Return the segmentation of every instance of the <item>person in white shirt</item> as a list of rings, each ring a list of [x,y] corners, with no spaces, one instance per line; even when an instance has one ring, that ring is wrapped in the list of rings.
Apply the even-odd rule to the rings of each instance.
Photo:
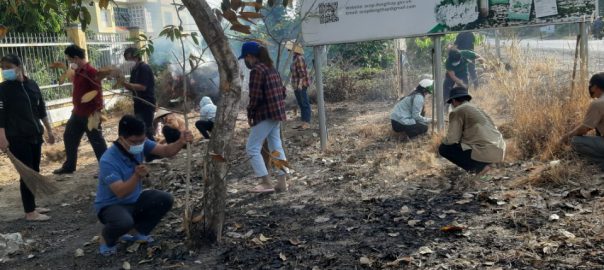
[[[200,102],[200,120],[195,123],[196,128],[198,129],[205,139],[210,139],[210,135],[209,132],[211,132],[213,128],[217,107],[213,103],[210,97],[204,96]]]
[[[395,106],[390,116],[392,127],[395,132],[403,132],[411,139],[423,134],[427,133],[429,124],[431,119],[424,117],[424,108],[425,96],[428,94],[432,94],[433,90],[433,80],[427,79],[423,79],[413,92],[400,100]]]

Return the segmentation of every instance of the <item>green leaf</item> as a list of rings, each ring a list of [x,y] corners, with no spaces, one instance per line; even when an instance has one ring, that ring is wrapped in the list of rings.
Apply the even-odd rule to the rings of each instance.
[[[192,39],[195,44],[199,46],[199,39],[197,37],[196,33],[193,33],[191,36]]]

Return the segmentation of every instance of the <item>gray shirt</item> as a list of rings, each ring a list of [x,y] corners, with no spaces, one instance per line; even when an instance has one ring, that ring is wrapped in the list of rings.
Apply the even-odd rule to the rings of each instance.
[[[403,125],[410,125],[421,124],[426,125],[430,123],[430,119],[426,118],[421,115],[424,105],[424,96],[420,94],[416,94],[405,97],[400,101],[396,104],[389,118]]]

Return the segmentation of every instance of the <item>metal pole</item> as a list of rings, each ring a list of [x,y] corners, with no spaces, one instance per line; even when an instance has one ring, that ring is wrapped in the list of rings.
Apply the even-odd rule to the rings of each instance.
[[[587,78],[588,70],[588,43],[589,35],[587,32],[587,26],[585,21],[581,21],[583,22],[580,22],[580,32],[581,36],[580,43],[580,52],[581,66],[580,72],[581,80],[581,84],[584,84]]]
[[[442,67],[442,35],[437,36],[433,37],[434,51],[433,64],[434,74],[435,104],[436,108],[437,130],[439,131],[443,131],[445,126],[444,123],[445,112],[444,111],[444,101]]]
[[[328,138],[326,122],[326,114],[325,110],[324,93],[322,73],[322,56],[323,46],[316,46],[313,48],[314,52],[314,60],[315,78],[317,93],[317,98],[319,119],[320,137],[321,150],[325,151],[327,147],[327,138]]]
[[[495,39],[496,53],[498,60],[501,60],[501,49],[500,38],[500,34],[498,29],[496,29],[495,32]]]

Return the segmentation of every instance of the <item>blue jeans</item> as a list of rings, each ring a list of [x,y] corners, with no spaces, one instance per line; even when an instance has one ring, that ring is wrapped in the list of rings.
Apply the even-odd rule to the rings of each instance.
[[[248,139],[246,147],[246,152],[251,159],[250,160],[251,165],[256,177],[263,177],[269,175],[261,153],[263,143],[266,139],[268,142],[268,148],[271,153],[275,151],[279,152],[279,156],[278,159],[282,160],[286,160],[280,136],[280,121],[268,120],[264,120],[252,127]],[[280,175],[284,173],[280,171]]]
[[[301,111],[301,119],[303,122],[310,123],[311,119],[311,109],[309,99],[307,92],[307,88],[302,88],[304,89],[296,90],[294,91],[296,99]]]

